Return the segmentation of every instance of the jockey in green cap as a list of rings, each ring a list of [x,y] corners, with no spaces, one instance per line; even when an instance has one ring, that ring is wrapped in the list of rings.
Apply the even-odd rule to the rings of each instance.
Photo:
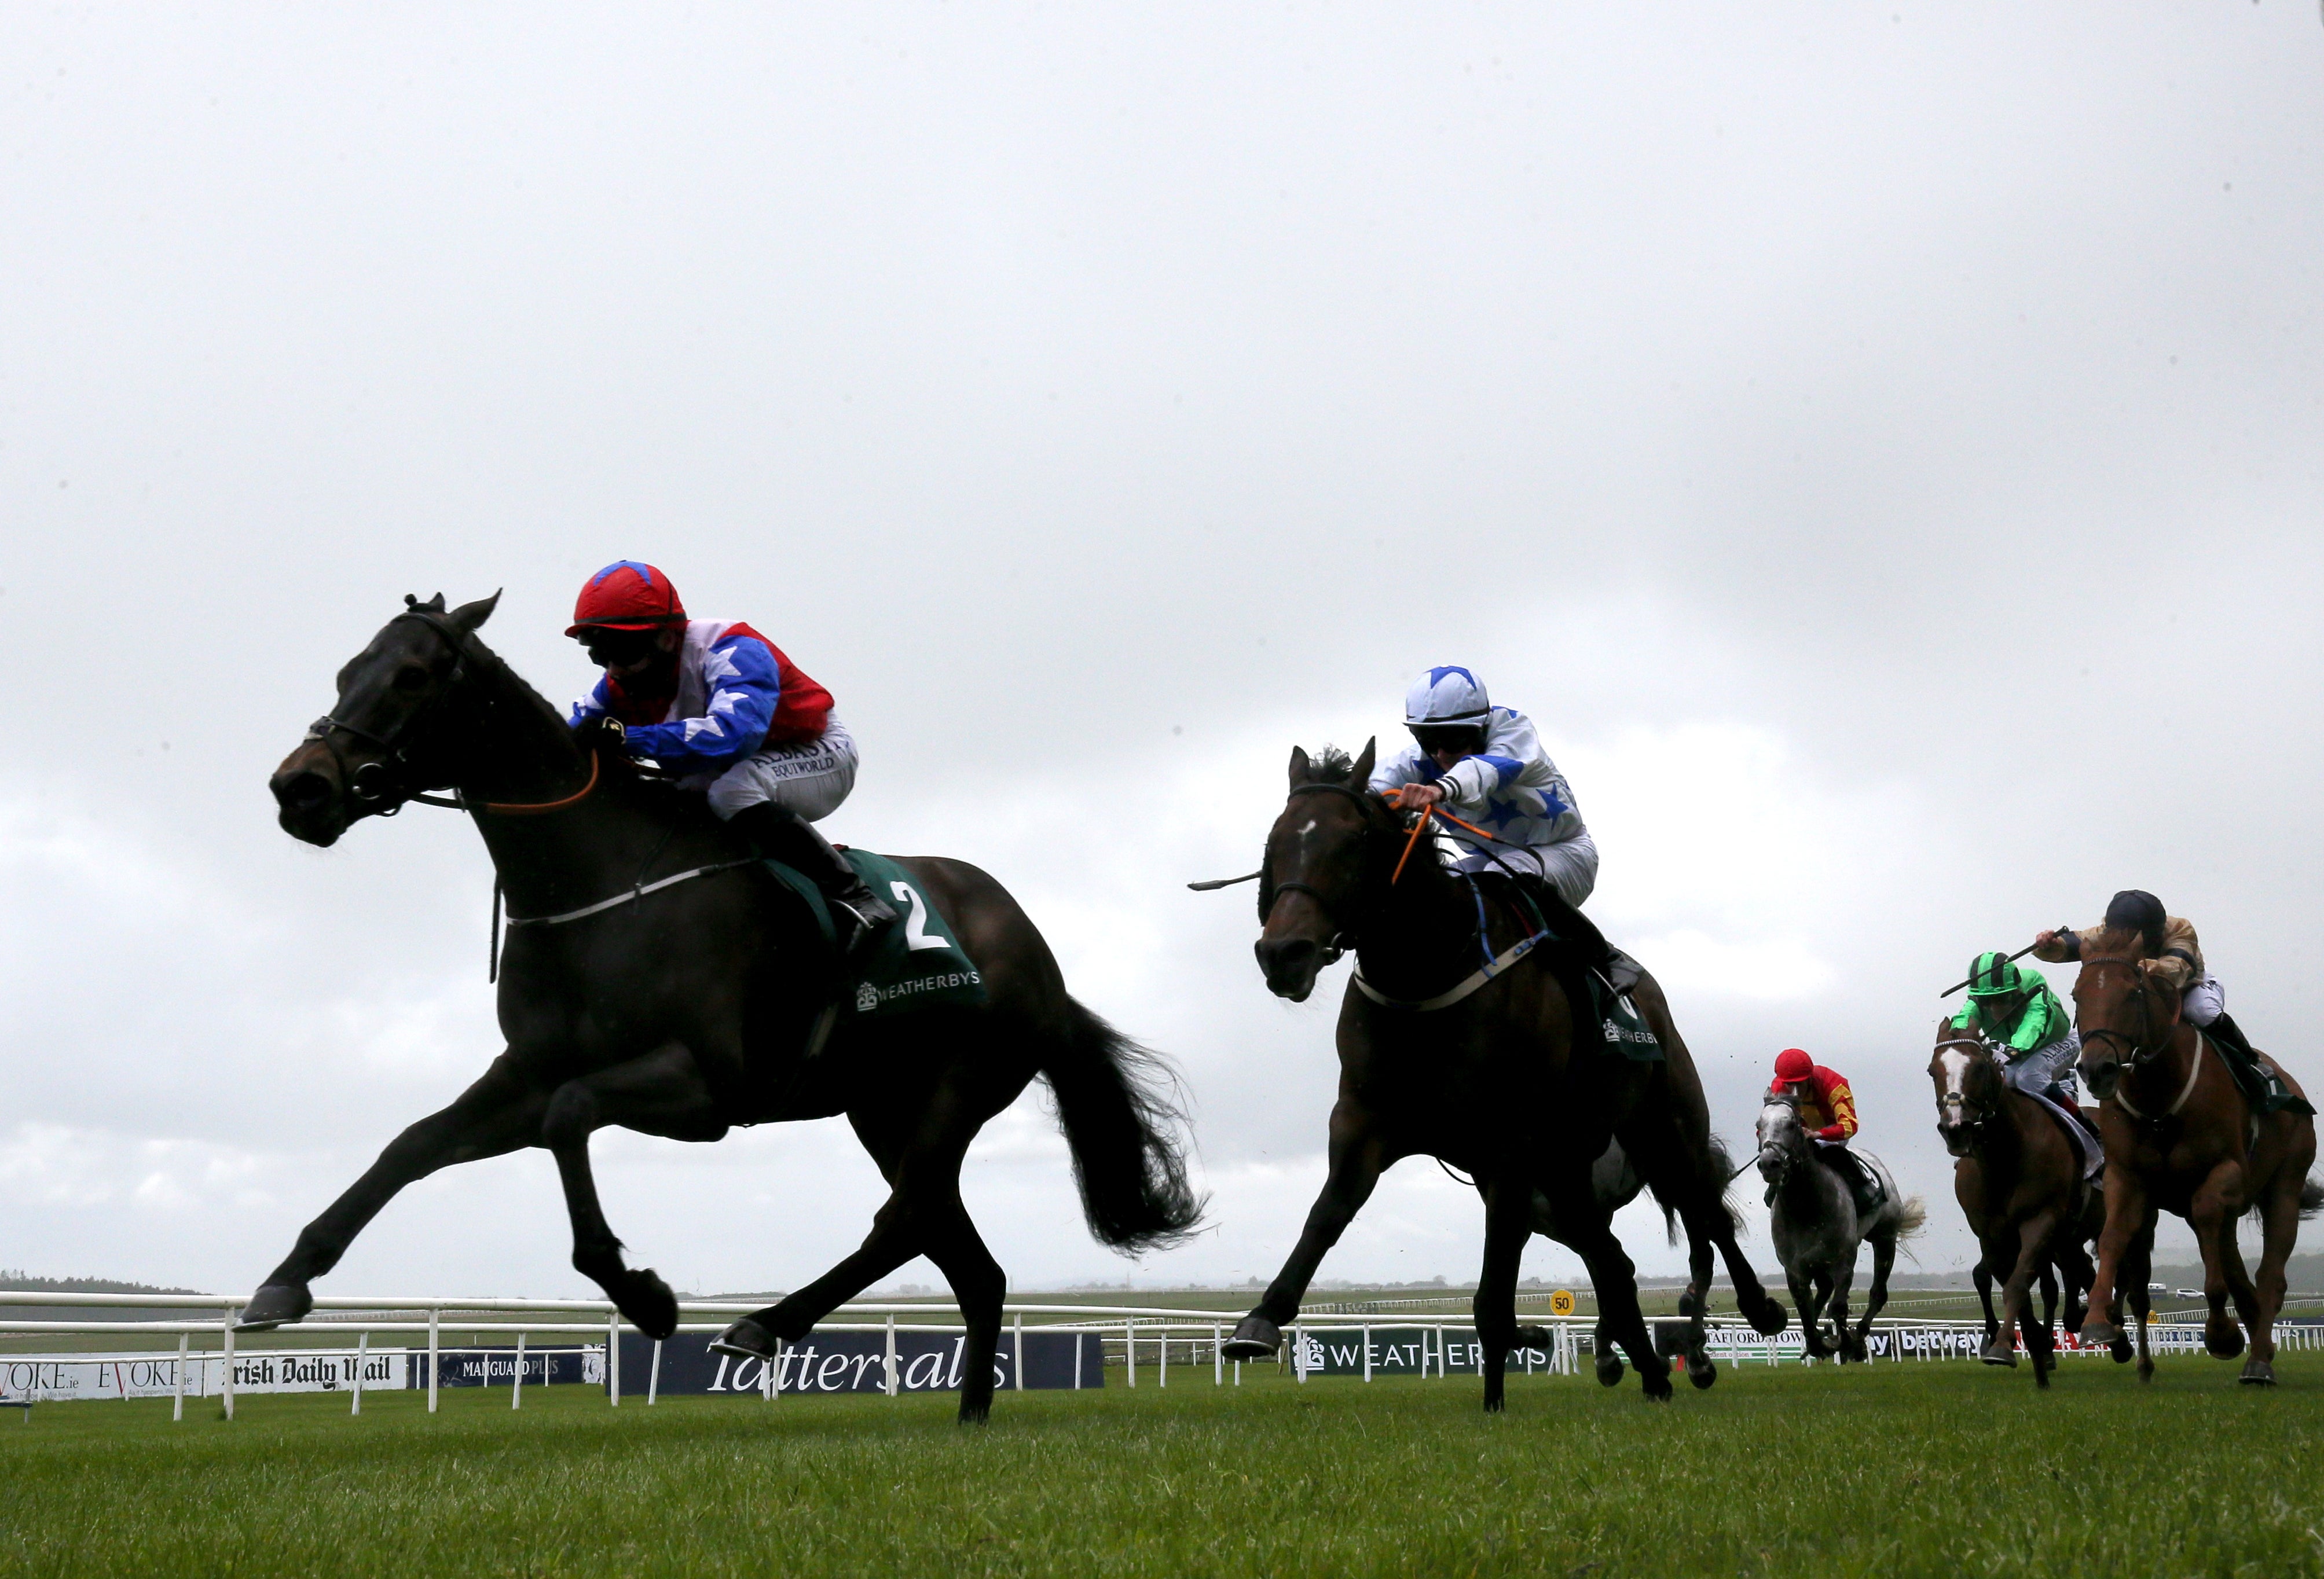
[[[2076,1105],[2075,1070],[2081,1045],[2070,1015],[2039,971],[2021,968],[1998,950],[1979,954],[1970,968],[1967,1005],[1951,1023],[1954,1029],[1984,1036],[2003,1058],[2005,1078],[2015,1087],[2034,1097],[2047,1097],[2071,1110]]]

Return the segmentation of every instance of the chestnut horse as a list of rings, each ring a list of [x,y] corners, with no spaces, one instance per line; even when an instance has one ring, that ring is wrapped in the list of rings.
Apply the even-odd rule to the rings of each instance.
[[[1396,877],[1409,840],[1400,816],[1368,787],[1375,747],[1358,757],[1293,749],[1286,806],[1270,831],[1260,877],[1259,960],[1270,991],[1296,1003],[1311,995],[1322,969],[1352,946],[1359,967],[1345,993],[1336,1034],[1342,1077],[1329,1126],[1329,1173],[1296,1246],[1259,1304],[1237,1326],[1229,1355],[1272,1354],[1322,1261],[1390,1165],[1406,1156],[1431,1156],[1472,1173],[1485,1205],[1487,1243],[1472,1310],[1483,1352],[1484,1408],[1502,1409],[1507,1355],[1518,1337],[1514,1302],[1521,1254],[1536,1230],[1574,1248],[1588,1266],[1600,1307],[1599,1377],[1611,1386],[1622,1374],[1612,1344],[1627,1351],[1648,1398],[1670,1397],[1669,1363],[1655,1352],[1638,1306],[1633,1266],[1609,1226],[1610,1207],[1591,1176],[1611,1143],[1690,1236],[1692,1281],[1684,1308],[1699,1326],[1710,1295],[1712,1246],[1724,1254],[1741,1310],[1763,1334],[1781,1331],[1786,1319],[1740,1253],[1726,1195],[1728,1159],[1711,1134],[1702,1085],[1657,984],[1645,977],[1630,996],[1665,1053],[1664,1061],[1636,1062],[1603,1048],[1586,1005],[1573,1005],[1541,950],[1480,972],[1479,959],[1504,954],[1535,932],[1515,904],[1488,900],[1421,849]],[[1697,1336],[1688,1371],[1697,1387],[1710,1384]]]
[[[2286,1288],[2284,1271],[2301,1219],[2324,1206],[2324,1190],[2307,1180],[2318,1149],[2312,1116],[2286,1110],[2258,1115],[2206,1036],[2181,1017],[2181,996],[2150,969],[2144,941],[2136,931],[2106,928],[2083,933],[2074,996],[2082,1077],[2099,1102],[2107,1161],[2104,1223],[2083,1342],[2112,1345],[2123,1359],[2120,1293],[2126,1290],[2139,1320],[2136,1348],[2142,1380],[2153,1374],[2144,1327],[2147,1269],[2158,1212],[2166,1209],[2184,1218],[2195,1233],[2205,1270],[2206,1349],[2217,1358],[2232,1359],[2251,1347],[2238,1381],[2264,1386],[2273,1382],[2272,1332]],[[2261,1219],[2264,1245],[2256,1284],[2245,1270],[2235,1226],[2246,1210]],[[2274,1060],[2260,1055],[2296,1097],[2305,1094]],[[2243,1330],[2226,1308],[2231,1297]]]
[[[666,1339],[678,1320],[673,1292],[652,1271],[629,1268],[599,1203],[588,1155],[591,1133],[610,1125],[681,1141],[715,1142],[735,1125],[844,1115],[892,1189],[860,1249],[807,1287],[728,1327],[721,1346],[769,1358],[843,1302],[919,1254],[933,1260],[954,1290],[966,1323],[960,1418],[973,1422],[988,1415],[1006,1279],[964,1207],[958,1180],[969,1143],[1038,1075],[1052,1088],[1091,1230],[1107,1244],[1132,1250],[1180,1240],[1199,1217],[1155,1059],[1069,996],[1047,943],[1005,889],[976,868],[936,858],[899,858],[982,977],[986,999],[874,1017],[842,1014],[829,952],[783,888],[696,794],[651,781],[602,729],[580,734],[477,638],[498,597],[452,609],[411,600],[339,674],[337,702],[272,779],[283,830],[316,846],[331,846],[354,824],[448,786],[474,821],[514,914],[497,987],[504,1051],[450,1106],[410,1125],[300,1236],[244,1309],[244,1325],[263,1328],[300,1319],[312,1307],[309,1287],[401,1189],[445,1167],[538,1145],[558,1163],[574,1235],[573,1261],[642,1332]],[[763,1213],[731,1214],[733,1232],[757,1236]]]
[[[2002,1319],[1996,1325],[1987,1297],[1987,1338],[1979,1356],[1987,1364],[2016,1365],[2013,1335],[2022,1335],[2038,1387],[2047,1388],[2055,1349],[2050,1300],[2038,1324],[2030,1311],[2030,1288],[2055,1264],[2064,1271],[2069,1311],[2093,1275],[2084,1246],[2104,1226],[2101,1193],[2085,1181],[2080,1153],[2045,1107],[2006,1081],[1989,1042],[1959,1029],[1941,1019],[1929,1070],[1935,1089],[1939,1135],[1956,1161],[1955,1195],[1980,1246],[1980,1297],[1997,1272],[2004,1279]]]

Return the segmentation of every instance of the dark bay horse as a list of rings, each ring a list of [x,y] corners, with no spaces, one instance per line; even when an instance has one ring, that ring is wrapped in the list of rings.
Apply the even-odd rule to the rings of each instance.
[[[1709,1300],[1712,1246],[1723,1253],[1743,1312],[1764,1333],[1781,1331],[1785,1319],[1737,1247],[1735,1221],[1724,1199],[1728,1160],[1711,1134],[1701,1084],[1656,983],[1642,979],[1631,997],[1667,1054],[1665,1062],[1640,1063],[1604,1052],[1594,1033],[1577,1052],[1572,1028],[1589,1023],[1589,1005],[1575,1009],[1544,958],[1526,956],[1455,1003],[1420,1008],[1472,976],[1482,951],[1498,954],[1531,933],[1530,921],[1500,898],[1481,908],[1468,883],[1423,853],[1395,877],[1408,836],[1398,814],[1367,786],[1375,748],[1352,761],[1338,751],[1291,753],[1289,797],[1268,840],[1259,904],[1264,929],[1255,952],[1271,991],[1304,1002],[1324,966],[1353,947],[1360,978],[1348,986],[1336,1031],[1342,1078],[1329,1127],[1329,1175],[1293,1252],[1259,1304],[1238,1325],[1229,1354],[1272,1354],[1322,1261],[1390,1165],[1406,1156],[1430,1156],[1471,1172],[1485,1202],[1486,1246],[1473,1310],[1484,1354],[1485,1409],[1503,1407],[1507,1355],[1518,1336],[1514,1299],[1521,1254],[1530,1233],[1545,1232],[1583,1258],[1600,1302],[1600,1378],[1611,1383],[1622,1373],[1612,1343],[1626,1350],[1649,1398],[1669,1397],[1668,1363],[1655,1354],[1639,1309],[1632,1264],[1609,1226],[1616,1181],[1592,1180],[1618,1141],[1622,1161],[1683,1224],[1692,1252],[1689,1310],[1698,1324]],[[1690,1376],[1708,1386],[1714,1372],[1691,1357]]]
[[[1886,1303],[1888,1281],[1898,1244],[1921,1231],[1926,1216],[1919,1198],[1904,1198],[1885,1165],[1866,1153],[1855,1159],[1876,1175],[1885,1193],[1870,1216],[1859,1216],[1849,1185],[1821,1158],[1802,1123],[1797,1097],[1787,1089],[1766,1093],[1756,1129],[1759,1145],[1758,1168],[1770,1188],[1770,1234],[1788,1281],[1803,1331],[1804,1352],[1812,1358],[1837,1357],[1842,1363],[1868,1360],[1867,1338],[1872,1322]],[[1849,1326],[1849,1299],[1859,1247],[1868,1242],[1874,1249],[1874,1265],[1865,1310],[1853,1332]],[[1828,1310],[1834,1326],[1827,1345],[1819,1321]]]
[[[2136,1316],[2139,1374],[2151,1378],[2144,1320],[2151,1247],[2159,1211],[2182,1216],[2195,1233],[2205,1269],[2206,1348],[2215,1358],[2234,1359],[2251,1343],[2240,1382],[2273,1385],[2273,1328],[2285,1292],[2284,1269],[2301,1220],[2324,1206],[2324,1190],[2307,1180],[2318,1149],[2313,1117],[2286,1109],[2258,1115],[2208,1039],[2181,1016],[2181,995],[2147,969],[2146,940],[2136,931],[2105,928],[2080,934],[2080,967],[2073,991],[2084,1079],[2100,1101],[2100,1121],[2107,1153],[2104,1223],[2083,1342],[2121,1346],[2120,1294],[2127,1291]],[[2246,1271],[2236,1236],[2236,1221],[2248,1210],[2261,1219],[2264,1244],[2256,1286]],[[2305,1095],[2274,1060],[2261,1054],[2295,1096]],[[2227,1311],[2230,1298],[2243,1327]]]
[[[312,1308],[309,1288],[401,1188],[447,1165],[540,1145],[557,1160],[574,1233],[573,1260],[642,1332],[667,1338],[678,1321],[673,1293],[652,1271],[630,1269],[600,1207],[587,1154],[591,1132],[612,1125],[678,1140],[715,1142],[733,1125],[845,1115],[892,1190],[860,1248],[816,1281],[727,1329],[723,1344],[763,1356],[918,1254],[934,1261],[954,1290],[966,1323],[962,1419],[986,1418],[1006,1281],[963,1207],[958,1177],[969,1142],[1038,1074],[1051,1085],[1093,1233],[1129,1251],[1176,1242],[1201,1215],[1186,1180],[1163,1066],[1068,996],[1048,946],[1007,892],[976,868],[934,857],[901,859],[984,979],[986,1000],[858,1020],[832,1002],[837,970],[810,922],[699,796],[653,781],[620,752],[616,730],[576,731],[475,637],[498,596],[446,612],[440,596],[393,618],[339,674],[337,703],[272,776],[281,827],[298,838],[328,847],[361,817],[391,814],[426,791],[450,788],[476,822],[512,913],[497,999],[506,1049],[456,1101],[404,1130],[356,1182],[307,1228],[244,1312],[254,1328],[298,1320]]]
[[[1987,1307],[1988,1336],[1979,1357],[1987,1364],[2016,1364],[2013,1333],[2022,1336],[2039,1387],[2048,1387],[2053,1355],[2054,1282],[2048,1281],[2052,1265],[2064,1271],[2069,1312],[2093,1276],[2084,1246],[2099,1233],[2104,1222],[2103,1197],[2085,1180],[2080,1154],[2043,1105],[2007,1084],[1987,1041],[1959,1030],[1948,1019],[1940,1021],[1929,1070],[1935,1089],[1939,1135],[1956,1161],[1955,1194],[1980,1248],[1979,1289]],[[2031,1315],[2030,1289],[2041,1278],[2050,1291],[2039,1323]],[[1988,1289],[1996,1273],[2003,1279],[2003,1309],[1999,1323],[1993,1321]]]

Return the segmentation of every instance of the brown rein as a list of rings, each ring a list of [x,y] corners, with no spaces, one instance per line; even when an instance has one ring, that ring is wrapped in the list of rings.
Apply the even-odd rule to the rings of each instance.
[[[596,787],[601,775],[602,759],[598,752],[593,749],[589,752],[590,772],[587,780],[579,791],[560,799],[540,803],[484,803],[480,809],[484,812],[506,815],[532,815],[551,812],[573,806],[588,798]]]

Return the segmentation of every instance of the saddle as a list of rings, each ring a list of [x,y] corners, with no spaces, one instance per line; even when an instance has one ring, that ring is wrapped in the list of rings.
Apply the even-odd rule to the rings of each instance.
[[[2272,1060],[2264,1059],[2251,1045],[2231,1016],[2222,1012],[2209,1027],[2200,1028],[2247,1100],[2255,1118],[2282,1110],[2313,1117],[2316,1110],[2312,1105],[2292,1092]]]
[[[1598,1028],[1598,1043],[1608,1054],[1643,1063],[1664,1062],[1665,1054],[1655,1033],[1646,1024],[1629,995],[1646,974],[1642,964],[1608,942],[1592,921],[1562,897],[1549,883],[1529,874],[1518,877],[1494,874],[1480,880],[1508,884],[1523,909],[1531,911],[1538,929],[1548,935],[1540,950],[1572,1007],[1577,1036],[1585,1021]]]
[[[1868,1218],[1877,1213],[1887,1197],[1877,1174],[1845,1145],[1819,1146],[1820,1160],[1838,1176],[1849,1190],[1859,1219]]]
[[[2105,1159],[2102,1143],[2093,1118],[2081,1109],[2067,1107],[2048,1093],[2023,1092],[2037,1103],[2061,1129],[2081,1161],[2081,1177],[2086,1180],[2094,1180],[2103,1172]]]

